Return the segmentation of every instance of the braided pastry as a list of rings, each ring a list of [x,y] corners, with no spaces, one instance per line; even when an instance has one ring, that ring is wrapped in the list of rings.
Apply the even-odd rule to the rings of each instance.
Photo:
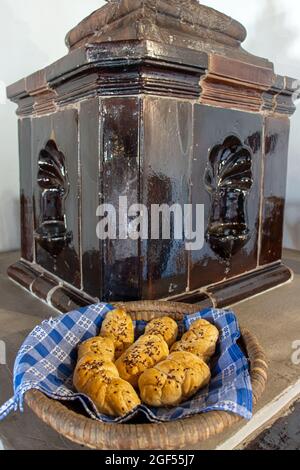
[[[155,365],[154,367],[143,372],[138,381],[139,388],[142,401],[147,404],[154,407],[169,406],[175,406],[185,401],[195,394],[200,389],[208,384],[211,376],[209,368],[204,361],[191,353],[187,352],[176,352],[169,355],[167,359]]]
[[[163,317],[154,319],[148,323],[145,329],[145,334],[150,334],[161,335],[168,345],[170,347],[176,340],[178,333],[178,326],[176,322],[172,318],[168,317]]]
[[[117,368],[112,362],[108,362],[102,359],[100,355],[90,353],[84,355],[78,362],[74,373],[73,382],[76,389],[79,393],[83,393],[90,397],[100,413],[112,416],[122,416],[127,414],[134,409],[140,404],[140,399],[131,385],[120,378]]]
[[[169,353],[168,345],[161,336],[151,335],[143,335],[115,362],[121,378],[129,382],[135,389],[138,385],[138,380],[140,375],[147,369],[154,366],[156,364],[167,357]]]
[[[131,318],[125,311],[120,309],[118,309],[108,312],[103,322],[101,327],[100,336],[112,339],[114,343],[115,349],[115,357],[118,358],[125,352],[128,347],[132,345],[134,341],[134,326]]]
[[[203,319],[198,319],[200,320],[195,321],[187,332],[183,334],[181,340],[175,343],[171,348],[171,352],[184,351],[192,353],[202,359],[206,362],[213,356],[215,352],[216,346],[219,336],[219,332],[217,328],[209,322]]]
[[[78,350],[78,360],[82,358],[86,354],[90,353],[95,354],[99,356],[104,360],[109,361],[114,361],[115,349],[113,340],[110,338],[105,338],[98,336],[87,340],[83,343],[79,345]]]

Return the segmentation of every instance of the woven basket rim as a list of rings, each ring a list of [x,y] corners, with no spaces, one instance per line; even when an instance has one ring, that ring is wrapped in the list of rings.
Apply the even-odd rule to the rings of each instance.
[[[37,390],[30,390],[25,397],[26,403],[42,421],[73,442],[93,449],[112,450],[166,450],[179,449],[197,444],[222,432],[227,428],[242,420],[242,418],[229,412],[221,411],[213,411],[196,415],[180,420],[166,423],[124,424],[116,424],[102,423],[70,410],[61,402],[51,399]],[[150,321],[152,318],[168,314],[177,320],[181,320],[185,314],[196,313],[200,306],[175,302],[157,301],[139,301],[134,302],[114,303],[118,307],[124,307],[133,319]],[[266,356],[256,337],[248,330],[241,327],[241,334],[250,362],[250,373],[253,392],[253,401],[255,405],[264,392],[267,380],[268,366]]]

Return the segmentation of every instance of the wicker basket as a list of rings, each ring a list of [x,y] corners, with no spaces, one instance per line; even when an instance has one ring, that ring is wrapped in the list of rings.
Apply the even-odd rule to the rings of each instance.
[[[194,445],[224,431],[227,428],[238,422],[241,418],[228,412],[215,411],[201,414],[182,420],[157,424],[106,424],[93,420],[66,407],[63,403],[50,399],[38,391],[33,390],[26,393],[26,402],[39,418],[58,432],[72,441],[94,449],[119,450],[178,449]],[[134,320],[144,320],[148,321],[156,317],[168,315],[180,322],[185,314],[192,314],[199,310],[198,306],[179,303],[151,301],[152,302],[140,301],[142,302],[119,303],[114,305],[124,307]],[[244,352],[250,358],[254,405],[258,401],[264,391],[267,379],[267,364],[265,355],[257,340],[249,331],[241,328]]]

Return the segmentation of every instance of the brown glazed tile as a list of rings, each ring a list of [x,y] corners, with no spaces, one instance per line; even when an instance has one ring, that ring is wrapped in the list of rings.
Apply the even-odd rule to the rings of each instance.
[[[189,163],[191,159],[191,150],[193,143],[193,105],[187,101],[145,97],[143,107],[143,159],[141,171],[141,198],[151,214],[151,205],[158,204],[166,204],[170,207],[174,204],[179,204],[183,212],[184,204],[189,204]],[[188,280],[188,259],[185,247],[185,240],[174,240],[174,233],[171,239],[151,239],[142,241],[141,256],[143,265],[142,280],[143,289],[141,298],[148,299],[157,299],[161,297],[172,296],[186,291]]]
[[[21,261],[18,262],[9,267],[7,272],[9,277],[21,285],[28,290],[30,290],[30,287],[35,280],[40,276],[40,273],[31,268]]]
[[[31,289],[32,293],[41,299],[46,300],[49,292],[58,285],[57,282],[52,279],[47,275],[46,274],[42,274],[41,276],[34,281],[31,287]]]
[[[259,87],[267,89],[271,87],[274,77],[274,73],[270,65],[266,66],[260,66],[254,65],[237,60],[231,58],[213,54],[210,55],[209,72],[210,73],[240,81],[254,84]]]
[[[278,118],[269,117],[265,119],[265,144],[264,167],[263,194],[263,205],[261,227],[261,247],[259,261],[260,265],[268,264],[281,259],[282,250],[284,212],[286,188],[289,131],[290,125],[288,117],[284,117]]]
[[[38,89],[43,90],[47,88],[48,86],[48,82],[47,84],[45,69],[44,69],[36,72],[35,72],[26,78],[26,91],[29,93],[34,92]]]
[[[53,307],[64,313],[89,305],[93,303],[92,299],[88,299],[75,292],[71,290],[66,287],[60,287],[54,291],[51,297],[50,302]]]
[[[33,203],[33,193],[32,170],[32,154],[31,132],[32,132],[31,125],[31,118],[26,118],[19,121],[19,143],[20,165],[20,186],[21,208],[21,252],[22,258],[32,263],[34,259],[34,241],[33,234],[34,226]]]
[[[190,289],[194,290],[239,275],[256,268],[257,264],[258,236],[260,205],[260,187],[262,160],[262,138],[263,120],[260,115],[199,105],[195,105],[194,134],[194,152],[190,166],[191,170],[190,177],[192,182],[191,191],[191,200],[193,204],[204,204],[205,212],[205,223],[206,237],[204,245],[200,251],[190,252]],[[246,192],[243,215],[248,233],[248,240],[228,259],[213,249],[212,245],[207,238],[208,229],[211,221],[217,222],[222,230],[222,223],[227,224],[232,216],[236,222],[236,214],[233,210],[233,202],[239,194],[239,190],[237,182],[237,192],[233,194],[225,189],[219,188],[209,191],[204,178],[208,167],[210,155],[222,145],[226,145],[227,139],[232,137],[237,138],[242,148],[251,153],[251,187]],[[214,212],[214,208],[223,207],[223,212]]]
[[[97,208],[100,203],[100,184],[102,176],[100,172],[100,161],[99,134],[100,130],[99,121],[100,117],[99,102],[99,97],[81,102],[79,115],[80,125],[80,151],[81,173],[81,218],[80,222],[81,238],[82,266],[82,278],[83,288],[89,295],[102,298],[102,280],[101,243],[97,236],[96,229],[98,221],[96,214]]]
[[[195,292],[183,294],[180,296],[174,298],[169,300],[173,301],[187,303],[194,304],[198,304],[199,306],[199,310],[213,307],[213,302],[211,298],[206,294],[203,292],[198,291],[200,292]]]
[[[51,273],[59,277],[64,281],[73,285],[77,288],[81,288],[81,277],[79,257],[80,256],[79,235],[79,228],[78,219],[80,215],[79,207],[78,188],[79,173],[78,170],[78,114],[77,110],[72,109],[59,112],[54,115],[36,118],[32,122],[33,145],[32,154],[38,156],[45,148],[49,141],[53,141],[59,151],[63,154],[65,161],[65,171],[67,171],[69,184],[67,194],[64,200],[64,209],[66,217],[66,228],[71,237],[71,239],[59,253],[55,254],[55,250],[50,251],[46,249],[38,243],[36,243],[36,259],[38,264]],[[33,158],[33,176],[35,219],[35,230],[39,228],[43,220],[43,214],[41,208],[41,197],[42,191],[37,182],[39,169],[38,164],[38,158]]]
[[[292,276],[291,272],[288,268],[281,264],[269,266],[261,270],[258,270],[248,274],[240,278],[229,280],[219,285],[213,286],[207,289],[207,292],[211,295],[214,300],[216,307],[222,308],[222,307],[234,304],[248,297],[256,295],[290,280]]]
[[[259,65],[255,65],[236,59],[215,54],[209,54],[209,62],[208,71],[201,83],[202,91],[200,103],[221,106],[224,108],[233,108],[248,111],[260,112],[263,103],[264,95],[263,91],[267,92],[270,88],[274,78],[274,74],[269,62]]]
[[[128,208],[133,204],[138,204],[140,199],[139,190],[139,176],[140,164],[139,141],[140,99],[135,97],[106,98],[102,102],[102,118],[101,177],[101,186],[102,202],[112,204],[116,210],[117,220],[119,216],[119,196],[127,197]],[[121,239],[117,233],[117,239],[107,239],[102,242],[103,258],[102,256],[103,283],[102,300],[108,301],[115,300],[137,300],[140,295],[140,240]]]

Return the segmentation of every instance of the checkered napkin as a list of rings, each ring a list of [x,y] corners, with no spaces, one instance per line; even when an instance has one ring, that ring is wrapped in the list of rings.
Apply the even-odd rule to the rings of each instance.
[[[212,364],[212,379],[209,386],[199,392],[190,400],[174,408],[161,408],[157,409],[142,405],[125,417],[119,418],[113,418],[100,414],[91,400],[86,396],[75,392],[72,382],[72,378],[77,358],[77,346],[82,342],[98,334],[103,320],[107,312],[113,310],[112,306],[101,303],[76,310],[56,318],[45,321],[34,329],[24,342],[16,358],[14,369],[14,397],[0,408],[0,420],[5,418],[11,411],[19,409],[23,411],[24,394],[30,389],[37,389],[53,399],[62,400],[76,400],[81,402],[88,415],[103,422],[113,422],[118,423],[128,421],[139,413],[143,414],[152,422],[164,422],[187,417],[198,413],[219,410],[229,411],[248,419],[252,417],[252,392],[247,360],[237,344],[240,333],[237,321],[233,312],[228,310],[207,309],[193,315],[187,315],[181,325],[181,330],[188,330],[192,323],[199,318],[203,318],[215,324],[220,332],[220,339],[218,343],[215,359]],[[138,320],[135,324],[136,337],[143,333],[146,323]]]

